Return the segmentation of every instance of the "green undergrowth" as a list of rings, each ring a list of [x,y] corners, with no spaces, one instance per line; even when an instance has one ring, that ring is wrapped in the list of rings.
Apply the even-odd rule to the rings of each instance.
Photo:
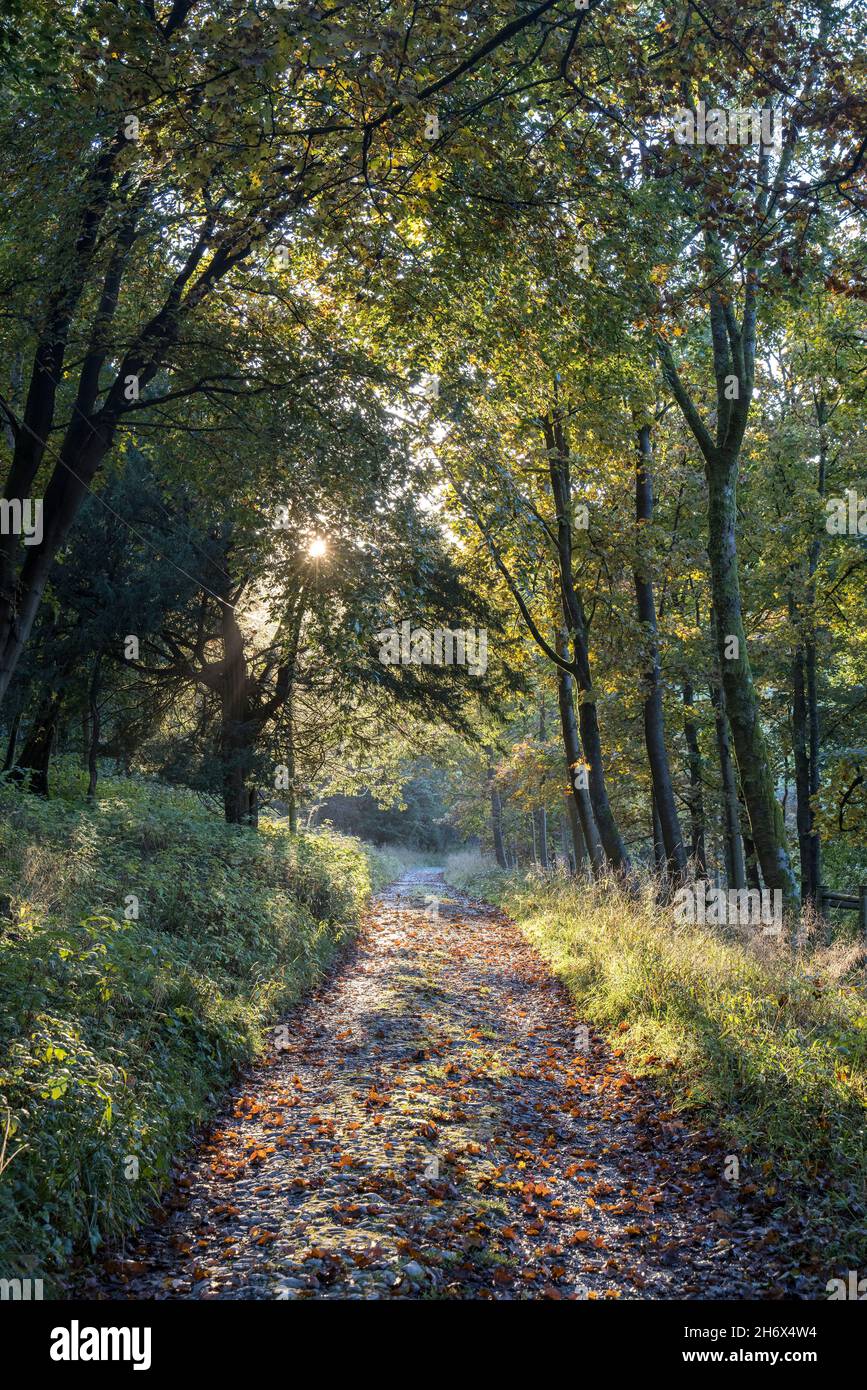
[[[0,785],[0,1142],[7,1131],[0,1183],[0,1278],[39,1277],[54,1291],[72,1256],[116,1238],[142,1218],[170,1176],[171,1168],[198,1124],[208,1117],[239,1067],[257,1056],[268,1025],[320,981],[342,944],[352,936],[370,894],[403,872],[402,860],[330,831],[290,836],[283,821],[265,821],[258,830],[226,826],[191,794],[130,780],[107,779],[94,805],[63,795],[49,801]]]
[[[754,1183],[773,1207],[796,1215],[820,1257],[857,1270],[867,1268],[867,999],[863,959],[856,945],[844,943],[795,952],[783,939],[754,933],[741,937],[674,923],[672,912],[656,904],[649,886],[639,899],[627,897],[614,881],[592,885],[539,874],[506,874],[483,860],[462,855],[449,862],[445,875],[456,887],[503,907],[570,990],[580,1017],[604,1032],[633,1072],[652,1075],[682,1111],[694,1110],[720,1133],[740,1162],[741,1181]]]

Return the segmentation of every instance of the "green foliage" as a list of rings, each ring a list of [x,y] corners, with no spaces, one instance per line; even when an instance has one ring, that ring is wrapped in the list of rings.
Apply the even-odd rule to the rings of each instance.
[[[740,1158],[742,1179],[760,1184],[775,1203],[787,1203],[809,1217],[809,1238],[830,1256],[858,1268],[867,1257],[867,1219],[863,1183],[867,1151],[867,1007],[858,950],[837,945],[798,954],[762,935],[741,942],[692,926],[678,928],[648,893],[640,903],[626,898],[614,882],[575,885],[566,879],[504,874],[481,860],[462,856],[447,868],[448,878],[462,889],[495,901],[507,909],[570,990],[582,1017],[610,1036],[635,1072],[650,1074],[672,1093],[677,1108],[702,1110]]]
[[[195,1126],[205,1119],[237,1068],[262,1048],[265,1026],[317,983],[341,944],[351,936],[370,891],[401,871],[398,862],[329,831],[290,837],[281,821],[264,821],[259,832],[221,824],[190,795],[129,781],[107,780],[93,807],[65,797],[48,802],[6,786],[0,789],[0,910],[0,1128],[11,1119],[6,1168],[0,1176],[0,1266],[9,1277],[19,1272],[55,1279],[78,1248],[95,1249],[143,1218]],[[139,900],[139,920],[125,920],[133,893]]]

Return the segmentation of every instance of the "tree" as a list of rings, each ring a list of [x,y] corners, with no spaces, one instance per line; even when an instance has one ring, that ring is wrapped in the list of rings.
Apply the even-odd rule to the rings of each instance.
[[[21,77],[3,112],[6,183],[14,189],[13,249],[1,268],[12,295],[10,353],[21,387],[4,394],[3,410],[13,441],[4,496],[23,507],[41,475],[45,478],[41,538],[23,551],[12,531],[0,543],[0,700],[5,693],[31,631],[53,563],[120,431],[132,416],[205,395],[224,399],[280,389],[279,377],[245,347],[224,285],[237,287],[245,266],[256,276],[297,256],[305,236],[321,245],[340,238],[340,218],[363,215],[369,196],[384,197],[392,155],[392,127],[423,99],[441,95],[544,20],[552,0],[517,18],[464,16],[443,51],[435,17],[425,10],[414,27],[412,56],[376,14],[369,29],[355,15],[274,9],[224,13],[196,0],[140,6],[133,16],[105,3],[95,13],[65,0],[57,19],[57,79],[47,82],[41,49]],[[42,39],[45,11],[41,5],[21,19]],[[34,142],[41,156],[36,174],[25,165]],[[226,342],[237,348],[228,372],[221,359]],[[45,243],[34,242],[33,226],[51,231]]]

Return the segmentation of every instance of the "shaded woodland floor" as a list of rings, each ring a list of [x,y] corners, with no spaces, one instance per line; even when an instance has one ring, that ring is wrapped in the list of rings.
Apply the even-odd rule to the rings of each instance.
[[[323,989],[275,1031],[276,1049],[245,1081],[168,1196],[152,1226],[83,1279],[76,1292],[85,1298],[264,1299],[349,1298],[739,1298],[818,1297],[823,1290],[795,1274],[785,1231],[769,1224],[751,1190],[724,1181],[725,1147],[709,1133],[693,1131],[652,1087],[630,1075],[613,1051],[591,1032],[588,1050],[568,997],[505,915],[449,889],[438,869],[409,872],[375,902],[355,948]]]

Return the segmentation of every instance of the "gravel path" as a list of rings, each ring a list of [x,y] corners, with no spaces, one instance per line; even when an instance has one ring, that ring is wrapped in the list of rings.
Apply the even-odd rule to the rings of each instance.
[[[275,1030],[275,1049],[240,1088],[159,1211],[159,1220],[87,1277],[78,1294],[88,1298],[368,1299],[467,1298],[763,1298],[784,1293],[773,1259],[778,1233],[766,1223],[753,1186],[724,1181],[725,1150],[706,1133],[690,1134],[662,1097],[627,1073],[614,1051],[578,1024],[565,993],[507,917],[448,888],[437,869],[410,872],[375,903],[355,949],[322,990]]]

